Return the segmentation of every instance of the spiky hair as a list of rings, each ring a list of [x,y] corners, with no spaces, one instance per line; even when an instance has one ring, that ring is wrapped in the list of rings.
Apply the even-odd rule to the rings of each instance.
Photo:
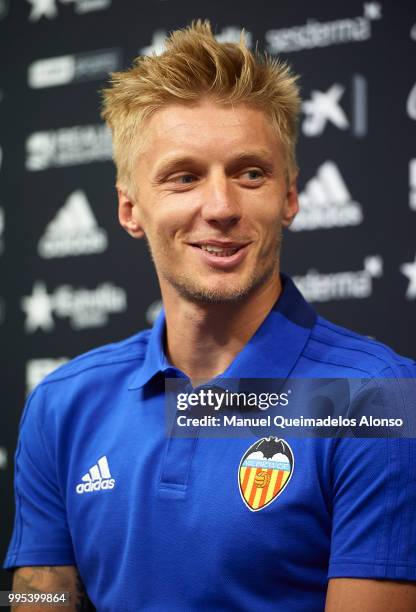
[[[129,70],[110,74],[110,86],[102,91],[103,99],[102,116],[111,129],[113,137],[113,155],[117,170],[117,180],[128,186],[131,182],[133,166],[140,148],[140,142],[146,120],[158,110],[172,103],[194,104],[204,99],[211,99],[221,104],[246,104],[263,110],[269,117],[283,143],[286,155],[288,175],[293,175],[297,168],[295,151],[297,135],[297,126],[300,102],[297,78],[286,64],[258,52],[252,53],[246,44],[243,30],[238,43],[221,43],[216,40],[209,21],[197,20],[185,29],[173,31],[165,41],[165,51],[160,55],[138,56]]]

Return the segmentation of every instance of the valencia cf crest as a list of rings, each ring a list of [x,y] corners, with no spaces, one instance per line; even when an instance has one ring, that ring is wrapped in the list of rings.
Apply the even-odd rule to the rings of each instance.
[[[271,504],[282,492],[290,480],[294,466],[294,457],[291,449],[287,442],[276,437],[268,437],[257,441],[245,453],[240,463],[238,476],[240,491],[244,502],[250,510],[257,511]]]

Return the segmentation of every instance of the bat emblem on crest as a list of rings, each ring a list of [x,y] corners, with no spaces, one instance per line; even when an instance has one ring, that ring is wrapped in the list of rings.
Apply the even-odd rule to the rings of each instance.
[[[257,441],[246,451],[240,463],[238,477],[240,491],[243,501],[250,510],[257,511],[269,505],[279,496],[287,485],[292,475],[294,466],[294,458],[292,450],[287,442],[276,437],[268,437]]]

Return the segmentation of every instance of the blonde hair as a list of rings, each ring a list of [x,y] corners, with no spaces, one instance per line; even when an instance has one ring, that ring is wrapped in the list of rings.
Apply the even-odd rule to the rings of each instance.
[[[113,155],[117,170],[117,179],[127,187],[131,186],[132,170],[139,148],[139,135],[145,121],[158,110],[171,103],[195,104],[204,98],[210,98],[221,104],[247,104],[261,109],[268,115],[285,148],[288,177],[293,176],[297,170],[295,147],[297,136],[297,125],[300,101],[297,78],[285,63],[256,52],[252,53],[246,45],[242,31],[239,43],[219,43],[214,36],[209,21],[197,20],[185,29],[173,31],[166,40],[166,49],[161,55],[141,56],[135,59],[133,67],[125,71],[112,73],[110,77],[110,86],[102,91],[103,98],[102,117],[110,127],[113,137]]]

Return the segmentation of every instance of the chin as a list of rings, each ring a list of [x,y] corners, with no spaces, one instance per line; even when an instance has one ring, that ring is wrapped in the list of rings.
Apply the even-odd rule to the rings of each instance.
[[[198,285],[189,279],[187,283],[184,279],[176,280],[173,284],[179,295],[190,302],[202,304],[228,304],[241,302],[254,292],[254,291],[267,280],[263,277],[258,278],[252,278],[245,282],[236,283],[227,282],[215,283],[203,285]]]
[[[183,290],[181,293],[182,297],[192,302],[202,304],[228,304],[242,302],[250,292],[242,290],[237,291],[224,291],[212,289],[202,289],[200,290],[189,291]]]

